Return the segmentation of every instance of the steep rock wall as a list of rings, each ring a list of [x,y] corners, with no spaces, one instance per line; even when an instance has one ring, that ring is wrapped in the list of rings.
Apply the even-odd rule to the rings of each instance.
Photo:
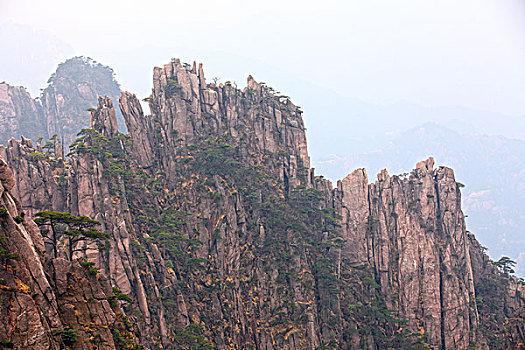
[[[341,199],[341,215],[343,219],[343,236],[349,244],[347,248],[349,263],[372,266],[383,294],[391,297],[386,300],[389,309],[399,310],[400,317],[409,321],[411,326],[428,334],[428,342],[440,348],[467,348],[469,344],[478,342],[476,332],[478,320],[469,245],[460,204],[460,192],[451,169],[443,167],[433,170],[433,158],[419,164],[408,178],[392,177],[384,170],[380,173],[376,182],[369,185],[364,170],[357,170],[339,183],[335,194]]]
[[[120,94],[119,84],[115,79],[112,69],[85,57],[74,57],[60,64],[49,80],[48,85],[42,92],[41,96],[33,99],[24,87],[15,87],[4,83],[0,84],[0,143],[5,145],[11,138],[25,137],[34,141],[40,138],[47,140],[55,134],[66,149],[76,138],[76,134],[82,129],[89,127],[89,114],[88,110],[96,106],[99,95],[108,95],[116,102]],[[125,131],[125,124],[118,108],[115,112],[120,125],[121,131]]]
[[[0,269],[0,303],[2,311],[0,318],[0,345],[7,347],[14,347],[18,349],[61,349],[65,346],[72,349],[90,349],[94,347],[101,349],[117,349],[136,344],[135,338],[130,331],[132,329],[117,302],[110,305],[112,288],[105,277],[96,273],[91,273],[77,261],[73,262],[60,258],[50,259],[46,253],[43,236],[37,226],[23,210],[20,204],[11,192],[15,186],[15,178],[5,162],[0,158],[0,258],[2,265]]]
[[[228,84],[206,84],[202,67],[174,61],[154,71],[154,88],[149,100],[152,114],[145,116],[135,95],[123,91],[119,104],[130,135],[118,134],[112,100],[101,97],[91,116],[91,130],[82,133],[67,161],[60,160],[59,150],[44,152],[27,140],[11,141],[7,148],[0,148],[0,156],[8,161],[17,179],[16,194],[30,213],[46,208],[88,216],[100,221],[105,231],[113,235],[104,251],[92,244],[75,257],[92,261],[107,275],[111,285],[132,296],[134,303],[124,310],[142,335],[142,344],[149,348],[189,348],[191,342],[199,342],[202,348],[236,349],[407,348],[465,349],[471,346],[499,348],[518,346],[523,342],[523,309],[522,284],[498,272],[489,262],[466,229],[460,206],[460,192],[450,168],[434,168],[432,159],[419,163],[409,177],[391,176],[384,170],[371,185],[363,168],[355,171],[332,188],[331,182],[315,176],[309,162],[301,110],[283,96],[275,96],[270,89],[249,77],[247,87],[242,91]],[[482,289],[488,275],[500,281],[505,308],[495,316],[509,323],[505,325],[493,321],[492,308],[499,303],[492,290]],[[489,332],[500,334],[501,342],[488,338]],[[480,304],[481,291],[486,304]]]
[[[12,138],[20,138],[22,135],[28,138],[36,139],[40,137],[48,138],[48,136],[43,109],[40,103],[33,99],[24,87],[16,87],[3,83],[0,86],[0,143],[5,143]]]

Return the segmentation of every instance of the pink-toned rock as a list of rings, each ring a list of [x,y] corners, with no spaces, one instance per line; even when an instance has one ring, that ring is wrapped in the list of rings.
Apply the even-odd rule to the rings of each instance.
[[[116,114],[113,104],[110,98],[106,96],[107,97],[99,97],[97,109],[90,112],[90,127],[98,131],[103,135],[107,137],[111,137],[116,136],[118,132],[118,128]]]

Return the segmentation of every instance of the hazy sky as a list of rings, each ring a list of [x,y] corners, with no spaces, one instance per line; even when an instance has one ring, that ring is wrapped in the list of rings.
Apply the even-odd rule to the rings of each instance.
[[[249,1],[232,0],[180,1],[134,1],[0,0],[0,24],[9,21],[47,30],[72,46],[76,53],[90,56],[119,70],[118,62],[112,62],[111,52],[131,52],[151,46],[174,47],[174,56],[197,51],[219,51],[260,61],[268,66],[274,66],[319,86],[327,87],[347,96],[374,103],[390,103],[406,99],[424,105],[460,105],[516,115],[525,115],[525,0],[406,0],[285,1],[281,0]],[[151,79],[149,72],[137,72]],[[150,63],[160,65],[165,61]]]

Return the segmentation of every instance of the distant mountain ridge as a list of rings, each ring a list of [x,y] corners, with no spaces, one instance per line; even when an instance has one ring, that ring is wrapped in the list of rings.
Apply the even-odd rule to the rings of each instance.
[[[86,57],[72,57],[61,64],[48,80],[48,86],[44,89],[39,97],[33,99],[25,88],[12,86],[6,83],[0,83],[0,123],[3,127],[0,133],[0,143],[5,143],[12,137],[24,136],[35,140],[41,137],[47,139],[56,134],[66,147],[72,143],[80,130],[89,126],[89,109],[95,106],[100,95],[117,99],[120,94],[120,86],[116,80],[112,69]],[[120,110],[116,114],[124,132],[125,128]]]

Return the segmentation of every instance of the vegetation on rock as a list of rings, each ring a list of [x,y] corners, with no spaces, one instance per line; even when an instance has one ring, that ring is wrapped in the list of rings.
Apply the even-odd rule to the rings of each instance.
[[[60,293],[58,299],[67,326],[78,333],[77,341],[97,345],[101,338],[119,348],[136,348],[135,334],[147,348],[217,349],[301,349],[466,348],[489,343],[494,348],[512,347],[522,343],[523,325],[513,321],[523,316],[524,301],[511,274],[512,262],[504,259],[496,263],[502,271],[484,259],[485,255],[466,231],[460,205],[460,189],[450,168],[433,169],[433,159],[419,163],[412,173],[399,177],[383,171],[372,185],[361,168],[337,184],[337,188],[310,169],[304,126],[299,110],[287,97],[274,95],[270,89],[250,78],[244,92],[229,84],[205,84],[203,69],[175,61],[154,71],[154,90],[148,99],[153,115],[144,115],[136,96],[124,92],[119,103],[131,134],[123,136],[115,127],[115,114],[109,100],[102,97],[92,114],[91,128],[81,130],[66,161],[49,165],[49,154],[22,143],[5,151],[16,173],[45,178],[39,208],[26,186],[21,188],[22,205],[36,211],[35,218],[53,253],[46,257],[66,278],[52,283],[75,292],[90,284],[105,291],[91,301],[110,307],[112,331],[97,328],[99,313],[89,316],[88,326],[68,319],[77,313],[86,313],[77,293]],[[63,194],[50,200],[47,195],[60,182]],[[79,244],[83,240],[105,241],[104,245]]]

